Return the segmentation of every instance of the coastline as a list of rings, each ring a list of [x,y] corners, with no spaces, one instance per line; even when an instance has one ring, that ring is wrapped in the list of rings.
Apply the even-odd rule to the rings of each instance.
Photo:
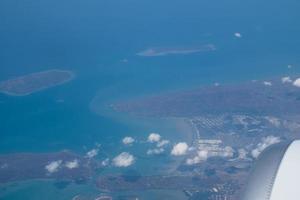
[[[185,118],[177,117],[173,117],[175,118],[165,118],[167,119],[174,120],[174,122],[179,133],[185,138],[185,142],[189,144],[187,145],[192,145],[195,137],[197,134],[197,132],[190,122],[189,119]]]
[[[195,131],[193,127],[190,123],[187,118],[168,118],[168,119],[173,121],[174,125],[178,131],[177,131],[181,138],[183,139],[180,141],[176,141],[179,142],[186,142],[189,146],[193,145],[194,141],[194,139],[197,134],[196,129]],[[182,156],[178,157],[172,157],[173,162],[168,165],[167,170],[163,173],[172,174],[178,174],[177,169],[185,160],[186,158],[186,156]]]
[[[127,126],[132,128],[132,134],[135,135],[135,139],[139,140],[140,144],[133,151],[139,159],[138,165],[135,165],[134,168],[139,167],[143,168],[143,172],[149,175],[166,174],[164,173],[171,174],[176,173],[178,166],[184,162],[187,156],[175,157],[170,155],[170,152],[174,144],[181,142],[186,142],[189,146],[193,145],[194,140],[197,135],[196,131],[187,118],[169,117],[170,118],[152,117],[146,117],[136,116],[125,113],[120,113],[113,110],[108,111],[99,113],[93,110],[95,114],[111,118],[118,123],[123,124]],[[155,132],[160,134],[163,139],[170,141],[170,144],[165,148],[165,152],[160,155],[146,155],[147,148],[143,147],[145,145],[140,145],[146,143],[147,137],[151,132]],[[156,170],[159,168],[161,170]]]

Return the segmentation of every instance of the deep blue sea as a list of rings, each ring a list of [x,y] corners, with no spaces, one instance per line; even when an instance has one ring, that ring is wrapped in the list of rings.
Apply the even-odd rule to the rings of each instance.
[[[27,96],[17,97],[0,94],[0,153],[37,152],[52,152],[66,149],[82,154],[91,149],[98,143],[102,144],[100,158],[112,157],[124,149],[116,146],[124,136],[130,135],[142,140],[151,132],[158,132],[174,142],[185,139],[183,131],[171,122],[130,118],[126,119],[107,115],[106,110],[111,102],[131,98],[162,93],[168,91],[190,89],[217,82],[223,84],[300,73],[300,11],[300,3],[296,0],[255,1],[179,0],[44,0],[0,0],[0,81],[31,73],[55,68],[75,71],[76,78],[71,82]],[[162,47],[170,48],[175,47],[187,48],[206,44],[214,44],[217,50],[185,55],[172,55],[152,57],[146,57],[135,55],[139,52],[149,48]],[[23,188],[19,185],[7,190],[0,190],[0,199],[22,199],[22,195],[37,194],[31,199],[39,199],[41,194],[37,192],[43,184],[34,183]],[[50,195],[48,199],[70,199],[66,189],[59,197]],[[91,109],[91,103],[96,96],[100,112],[96,113]],[[135,167],[142,172],[146,166],[140,163]],[[233,36],[237,32],[241,34],[240,38]],[[45,182],[45,188],[52,187]],[[131,152],[139,152],[132,147]]]

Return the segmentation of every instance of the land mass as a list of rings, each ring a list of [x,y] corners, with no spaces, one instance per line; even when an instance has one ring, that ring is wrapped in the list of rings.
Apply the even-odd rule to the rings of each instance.
[[[60,85],[72,80],[75,76],[73,72],[69,71],[53,69],[54,70],[49,70],[30,74],[11,79],[4,81],[0,82],[0,92],[1,92],[8,95],[15,96],[24,96],[29,95],[36,92],[50,88],[55,86]]]
[[[0,155],[0,184],[5,184],[10,182],[30,180],[33,179],[46,179],[69,180],[80,182],[85,181],[91,178],[96,163],[86,158],[73,153],[66,151],[62,152],[52,153],[22,153],[8,154]]]
[[[267,147],[278,142],[299,138],[300,124],[300,88],[295,86],[292,81],[284,82],[280,79],[273,79],[268,82],[260,81],[253,81],[239,85],[209,86],[194,90],[175,93],[117,103],[112,106],[115,110],[145,117],[149,116],[160,118],[182,118],[189,123],[195,131],[190,150],[177,168],[164,176],[145,176],[136,171],[128,173],[110,175],[104,174],[96,174],[98,166],[97,161],[92,162],[85,157],[67,153],[41,154],[12,154],[0,156],[0,183],[23,180],[42,178],[85,180],[93,176],[93,183],[101,190],[112,196],[120,191],[173,190],[182,190],[190,200],[199,199],[207,199],[216,200],[221,199],[236,200],[245,183],[257,156]],[[52,173],[47,172],[45,166],[54,161],[61,161],[59,170]],[[67,168],[66,162],[78,160],[79,167],[73,169]],[[131,199],[139,196],[126,196],[121,199]],[[102,198],[111,198],[107,196]]]
[[[137,100],[130,100],[125,102],[115,103],[112,108],[117,111],[131,113],[137,115],[159,117],[189,117],[210,114],[230,113],[235,114],[252,113],[250,114],[265,115],[272,114],[276,115],[295,114],[300,114],[300,88],[295,86],[291,83],[282,83],[280,79],[274,79],[267,83],[272,85],[267,85],[262,81],[253,81],[241,84],[231,85],[208,86],[193,90],[171,93],[163,95],[142,98]]]
[[[150,48],[142,51],[136,54],[139,56],[153,57],[156,56],[165,56],[170,55],[181,54],[183,55],[196,53],[201,52],[213,51],[217,49],[216,48],[213,44],[208,44],[204,45],[196,47],[178,47],[170,48],[172,47],[164,48],[160,47]]]
[[[171,179],[162,177],[165,186],[184,188],[189,199],[201,199],[205,193],[208,199],[236,199],[246,181],[252,167],[260,153],[267,147],[273,144],[300,138],[300,87],[293,81],[298,77],[284,77],[261,81],[251,81],[240,84],[206,86],[194,90],[177,92],[119,102],[112,105],[114,111],[122,112],[137,116],[156,118],[182,118],[189,122],[196,132],[190,147],[193,151],[189,152],[186,158],[176,170],[181,176],[176,178],[176,181],[166,181]],[[119,178],[109,180],[104,184],[100,182],[99,186],[110,188],[118,188],[123,189],[127,187],[138,188],[156,187],[159,183],[155,178],[147,179],[151,184],[145,185],[137,181],[137,185],[131,184],[126,184]],[[181,181],[181,177],[184,177],[182,181],[191,177],[199,178],[200,182],[193,186],[193,181],[185,183],[186,187],[172,183]],[[212,185],[207,184],[210,180],[214,180]],[[113,184],[112,180],[117,180]]]

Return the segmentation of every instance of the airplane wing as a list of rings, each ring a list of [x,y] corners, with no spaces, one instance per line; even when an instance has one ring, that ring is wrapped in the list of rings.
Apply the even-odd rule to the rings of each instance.
[[[253,171],[250,176],[249,181],[242,196],[242,200],[300,200],[300,140],[296,140],[288,143],[282,143],[274,145],[268,148],[261,154]]]

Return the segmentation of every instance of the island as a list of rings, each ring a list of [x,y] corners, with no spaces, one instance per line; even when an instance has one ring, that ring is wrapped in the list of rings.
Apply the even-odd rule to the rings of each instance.
[[[33,73],[26,75],[7,80],[0,82],[0,92],[1,92],[8,95],[15,96],[24,96],[28,95],[56,86],[60,85],[72,80],[75,76],[75,75],[72,71],[53,69],[50,70]]]
[[[183,55],[196,53],[203,52],[212,51],[216,50],[216,49],[215,45],[211,44],[207,44],[203,45],[194,47],[160,47],[150,48],[137,53],[138,56],[144,56],[148,57],[161,56],[172,55],[179,54]]]

